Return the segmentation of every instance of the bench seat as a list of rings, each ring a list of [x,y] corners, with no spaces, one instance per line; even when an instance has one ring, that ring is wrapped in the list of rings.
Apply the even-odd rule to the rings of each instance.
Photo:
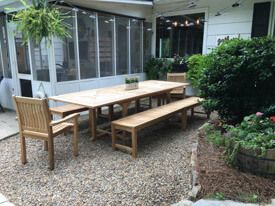
[[[120,149],[125,150],[131,153],[133,157],[137,157],[137,132],[141,129],[148,127],[154,124],[170,117],[175,114],[180,113],[182,114],[182,128],[185,129],[187,121],[187,110],[195,107],[200,105],[201,98],[195,97],[188,98],[177,101],[155,108],[139,113],[117,120],[112,122],[112,145],[113,149]],[[116,130],[127,131],[131,133],[132,137],[132,147],[129,147],[122,145],[116,143]]]

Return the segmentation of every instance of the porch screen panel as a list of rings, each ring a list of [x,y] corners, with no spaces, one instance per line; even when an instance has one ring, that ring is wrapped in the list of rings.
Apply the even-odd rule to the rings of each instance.
[[[112,76],[114,75],[114,26],[114,17],[110,15],[100,14],[98,14],[98,22],[99,42],[99,47],[100,67],[100,75],[101,77]]]
[[[69,16],[73,16],[70,18],[68,18],[63,21],[67,24],[69,28],[69,32],[72,38],[66,38],[62,39],[56,38],[54,40],[55,59],[56,67],[56,74],[57,80],[58,82],[67,81],[78,80],[78,73],[76,51],[75,53],[76,47],[76,41],[74,20],[74,16],[75,16],[73,12],[65,11],[62,10],[62,12],[67,12]]]
[[[27,44],[25,44],[24,46],[23,41],[22,33],[17,33],[15,37],[15,43],[16,51],[17,61],[18,73],[23,74],[31,74],[30,64],[29,53],[29,48]]]
[[[6,22],[6,18],[5,16],[1,16],[0,19],[0,35],[1,53],[1,61],[2,61],[1,65],[3,72],[4,77],[8,78],[12,78],[12,76],[10,64],[9,58],[8,41],[7,37]],[[3,74],[1,73],[0,73],[1,76]]]
[[[134,19],[131,20],[131,25],[130,30],[131,28],[130,36],[131,60],[131,73],[138,73],[142,72],[142,21]]]
[[[116,17],[116,22],[115,20],[116,26],[116,53],[117,75],[128,74],[129,72],[129,47],[129,19],[121,17]]]
[[[31,53],[33,69],[33,73],[34,80],[43,81],[50,81],[48,60],[48,56],[47,43],[45,39],[42,39],[42,40],[39,45],[35,44],[35,42],[33,41],[31,41]]]
[[[98,77],[97,60],[97,50],[96,29],[96,17],[95,13],[92,13],[88,15],[87,14],[83,14],[79,12],[77,20],[78,20],[78,36],[79,42],[78,40],[79,47],[80,69],[80,75],[81,79],[85,79]]]
[[[144,60],[143,63],[146,64],[148,62],[152,55],[152,33],[153,35],[152,28],[152,23],[146,22],[144,22],[144,44],[143,42],[144,48],[144,57],[143,55]]]

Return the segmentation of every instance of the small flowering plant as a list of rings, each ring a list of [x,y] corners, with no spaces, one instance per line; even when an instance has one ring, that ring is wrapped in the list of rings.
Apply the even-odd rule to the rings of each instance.
[[[251,149],[255,150],[256,151],[261,151],[261,155],[264,155],[267,149],[275,149],[275,116],[267,117],[263,113],[259,112],[255,113],[257,114],[253,114],[244,118],[244,120],[238,125],[234,127],[232,127],[230,132],[235,141],[239,143],[242,148]]]

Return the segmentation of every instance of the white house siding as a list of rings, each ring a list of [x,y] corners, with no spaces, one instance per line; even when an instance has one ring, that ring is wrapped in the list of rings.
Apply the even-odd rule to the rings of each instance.
[[[163,3],[157,4],[154,8],[154,16],[169,16],[194,13],[204,11],[206,12],[205,34],[204,38],[203,53],[208,53],[213,48],[217,46],[217,38],[229,36],[233,37],[250,38],[252,29],[253,9],[254,3],[259,2],[265,2],[269,0],[245,0],[240,6],[236,8],[232,8],[232,4],[236,2],[236,0],[200,0],[196,2],[197,6],[193,9],[188,8],[188,3],[189,1],[185,0],[181,1],[175,0],[162,0]],[[220,10],[222,15],[220,16],[214,16]],[[274,4],[274,0],[270,1]],[[226,7],[225,11],[222,11]]]

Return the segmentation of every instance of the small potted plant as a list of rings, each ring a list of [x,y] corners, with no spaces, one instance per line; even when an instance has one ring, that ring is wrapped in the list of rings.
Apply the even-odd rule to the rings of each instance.
[[[138,89],[138,87],[139,79],[136,77],[129,77],[131,78],[126,78],[125,81],[125,89],[128,90]]]

